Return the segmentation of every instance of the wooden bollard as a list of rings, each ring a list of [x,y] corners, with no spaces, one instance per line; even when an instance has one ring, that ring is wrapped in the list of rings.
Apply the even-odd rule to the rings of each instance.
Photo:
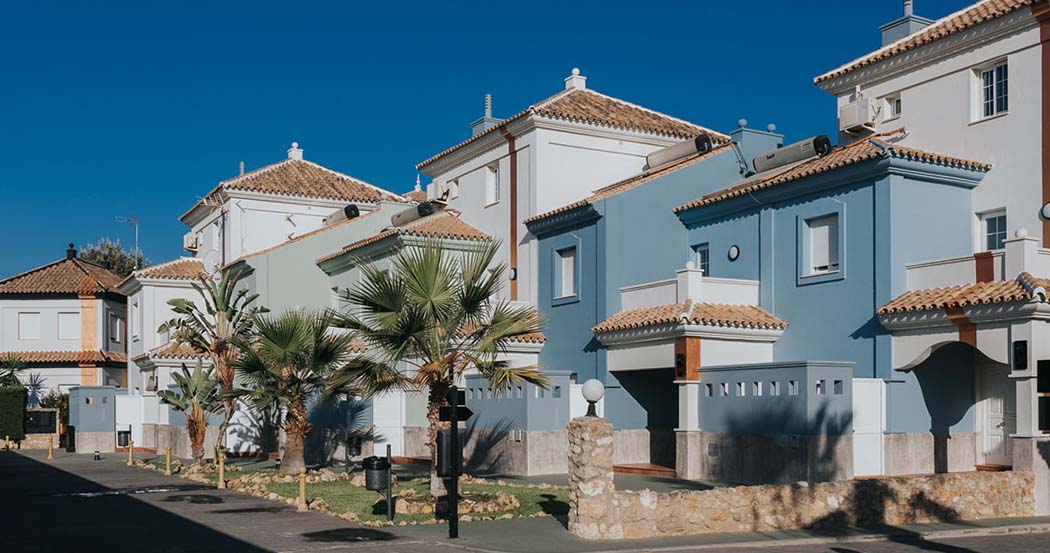
[[[171,448],[169,445],[166,449],[166,461],[165,476],[172,476],[171,465]]]
[[[129,439],[128,450],[128,455],[127,466],[133,466],[133,459],[134,441]]]
[[[218,479],[218,489],[226,489],[225,470],[225,454],[224,449],[220,448],[217,448],[219,474]]]
[[[9,435],[5,435],[5,444],[4,446],[5,450],[10,451],[10,437]]]
[[[299,494],[297,511],[304,512],[308,510],[308,506],[306,496],[306,469],[301,467],[299,475]]]
[[[54,459],[53,444],[53,435],[49,435],[48,438],[48,457],[49,461]]]

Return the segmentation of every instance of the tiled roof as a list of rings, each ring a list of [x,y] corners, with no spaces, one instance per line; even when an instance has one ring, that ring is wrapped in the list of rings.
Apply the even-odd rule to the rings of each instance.
[[[1035,0],[983,0],[936,21],[919,31],[815,78],[814,83],[819,84],[919,47],[966,30],[985,22],[1011,13],[1019,9],[1032,5]]]
[[[490,134],[498,132],[512,122],[531,115],[547,118],[621,129],[683,139],[692,138],[706,131],[714,137],[729,138],[724,135],[689,122],[587,89],[570,88],[562,91],[506,119],[494,126],[417,164],[419,169]]]
[[[69,351],[17,351],[0,353],[0,358],[12,355],[30,365],[75,364],[127,363],[127,357],[124,353],[96,350],[71,350]]]
[[[418,202],[422,202],[427,200],[427,195],[426,191],[422,190],[414,190],[404,194],[405,197],[413,201]]]
[[[145,358],[166,359],[206,359],[208,355],[196,352],[189,344],[181,343],[169,342],[160,346],[138,355],[133,358],[134,362]]]
[[[515,342],[524,343],[545,343],[545,335],[541,333],[537,332],[538,333],[532,333],[524,334],[512,337],[511,341]]]
[[[729,142],[717,146],[705,154],[694,154],[646,171],[634,176],[596,190],[589,197],[525,219],[524,223],[526,224],[580,208],[617,195],[635,188],[668,174],[695,164],[727,151],[732,146]]]
[[[1036,297],[1035,291],[1041,288],[1044,295],[1050,287],[1050,279],[1037,278],[1026,272],[1013,280],[984,282],[938,288],[914,290],[907,292],[876,310],[878,315],[887,315],[934,310],[942,310],[979,305],[1016,302],[1028,302]]]
[[[712,326],[762,329],[784,329],[788,324],[759,307],[752,305],[717,304],[709,303],[694,303],[689,300],[684,303],[670,304],[622,311],[607,319],[592,329],[595,334],[669,324],[690,324]]]
[[[290,158],[220,182],[204,199],[212,198],[221,189],[249,191],[286,196],[308,197],[351,202],[365,202],[374,203],[383,200],[406,201],[404,197],[385,190],[361,180],[327,168],[309,161]],[[201,200],[181,217],[183,217],[206,200]]]
[[[118,275],[107,269],[75,257],[62,259],[0,281],[0,295],[7,294],[96,294],[109,292],[120,293],[115,290],[121,279]]]
[[[749,194],[761,190],[881,157],[891,157],[914,160],[932,164],[982,171],[990,170],[991,165],[938,154],[903,146],[895,145],[876,138],[869,138],[834,150],[825,156],[813,158],[795,165],[790,165],[776,169],[751,177],[731,186],[708,194],[696,200],[675,208],[676,213],[690,209]]]
[[[414,220],[403,226],[389,228],[370,237],[351,244],[336,252],[318,258],[316,262],[321,263],[370,244],[375,243],[392,236],[415,236],[445,239],[474,240],[491,240],[491,236],[461,220],[458,211],[451,209],[445,209],[434,214]]]

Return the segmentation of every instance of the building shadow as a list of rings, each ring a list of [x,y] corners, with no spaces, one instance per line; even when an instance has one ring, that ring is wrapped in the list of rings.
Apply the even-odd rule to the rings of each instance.
[[[464,471],[468,471],[472,474],[480,475],[501,472],[501,468],[507,456],[505,449],[515,446],[510,437],[511,422],[503,418],[487,428],[477,428],[478,418],[473,416],[461,431],[460,436],[461,442],[464,446],[465,456],[463,460]]]
[[[347,438],[354,434],[359,435],[366,441],[372,438],[370,430],[370,401],[334,396],[321,396],[310,408],[308,419],[312,429],[306,437],[305,445],[306,461],[308,465],[319,466],[328,466],[339,461],[338,454],[343,452]],[[377,456],[384,452],[376,452]]]

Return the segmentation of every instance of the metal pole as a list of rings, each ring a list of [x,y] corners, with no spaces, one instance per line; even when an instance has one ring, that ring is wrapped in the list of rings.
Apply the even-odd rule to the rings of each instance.
[[[392,521],[394,517],[392,493],[392,474],[391,451],[391,444],[386,444],[386,455],[388,463],[387,473],[387,488],[386,492],[387,494],[386,498],[387,504],[387,517],[388,521]]]
[[[449,391],[448,399],[450,415],[451,458],[452,464],[450,474],[449,485],[447,491],[447,502],[449,521],[449,539],[458,539],[458,480],[460,468],[460,456],[458,430],[458,389],[454,384]]]
[[[139,241],[139,226],[137,218],[133,218],[134,225],[135,229],[135,262],[134,266],[137,271],[140,268],[139,263],[140,256]]]

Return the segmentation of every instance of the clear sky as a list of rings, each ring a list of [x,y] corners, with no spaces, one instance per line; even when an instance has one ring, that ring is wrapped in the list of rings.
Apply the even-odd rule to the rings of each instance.
[[[305,158],[398,192],[412,189],[416,163],[469,136],[469,123],[481,115],[484,93],[493,93],[495,116],[506,117],[563,88],[571,67],[579,67],[593,89],[728,133],[742,116],[759,129],[773,121],[789,141],[820,133],[835,135],[834,99],[811,84],[813,77],[880,46],[878,26],[901,15],[901,0],[818,2],[763,0],[737,1],[465,2],[304,2],[54,1],[7,2],[0,25],[0,188],[3,209],[0,278],[58,259],[70,240],[81,246],[105,236],[133,243],[132,226],[114,221],[115,216],[138,216],[142,251],[155,263],[182,255],[180,215],[220,180],[236,175],[241,160],[251,169],[282,159],[292,140],[300,142]],[[916,0],[916,14],[935,19],[969,4],[969,0]]]

